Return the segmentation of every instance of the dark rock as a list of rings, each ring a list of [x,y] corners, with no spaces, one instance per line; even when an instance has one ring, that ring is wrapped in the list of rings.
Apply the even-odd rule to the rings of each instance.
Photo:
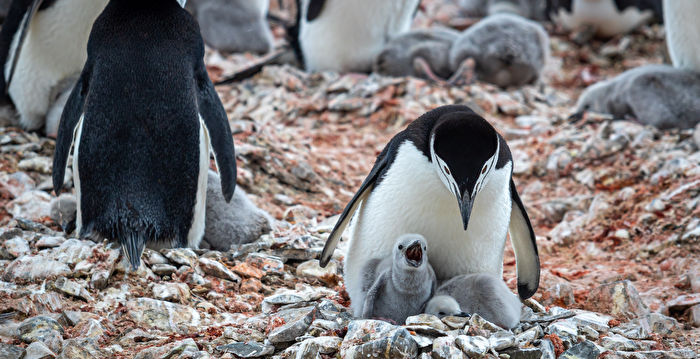
[[[594,343],[589,341],[583,341],[583,342],[576,344],[559,356],[559,359],[596,359],[600,353],[600,352]]]
[[[269,334],[268,338],[271,343],[275,344],[280,343],[291,342],[304,334],[311,324],[316,314],[317,309],[313,308],[308,314],[297,320],[288,323],[276,329]]]
[[[540,348],[513,348],[515,349],[510,349],[504,352],[506,354],[510,356],[510,359],[538,359],[542,358],[543,354]]]

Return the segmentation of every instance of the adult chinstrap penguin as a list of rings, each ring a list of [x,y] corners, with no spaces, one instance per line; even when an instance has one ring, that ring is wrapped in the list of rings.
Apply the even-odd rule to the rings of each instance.
[[[390,256],[394,238],[406,233],[419,233],[428,240],[431,253],[430,262],[440,282],[461,274],[490,273],[499,278],[502,274],[504,249],[506,237],[509,231],[516,256],[519,295],[524,299],[533,295],[539,286],[539,259],[533,230],[512,178],[513,160],[506,142],[487,121],[465,106],[452,105],[441,107],[426,113],[393,138],[379,155],[370,173],[343,212],[327,241],[320,260],[322,266],[327,264],[343,232],[354,216],[349,247],[345,262],[346,287],[353,303],[362,303],[365,295],[362,284],[362,270],[368,261]]]
[[[96,18],[106,5],[108,0],[14,0],[0,33],[0,59],[3,69],[0,85],[6,100],[11,100],[18,112],[21,126],[29,130],[37,130],[46,127],[46,133],[51,136],[55,136],[58,125],[59,115],[46,117],[50,110],[58,114],[62,111],[62,93],[70,91],[86,60],[86,48],[90,30]]]
[[[364,0],[342,1],[310,0],[299,0],[298,26],[296,30],[296,45],[307,71],[370,72],[375,59],[389,39],[409,30],[420,0]]]
[[[231,200],[235,187],[236,167],[232,137],[226,114],[209,78],[203,61],[204,47],[196,21],[174,0],[111,0],[95,23],[89,41],[87,62],[63,112],[59,129],[54,160],[53,182],[56,193],[60,193],[69,153],[73,146],[73,170],[78,208],[76,228],[81,237],[98,237],[118,241],[133,268],[139,267],[141,253],[147,244],[154,247],[187,246],[197,248],[204,232],[209,145],[214,149],[224,199]]]

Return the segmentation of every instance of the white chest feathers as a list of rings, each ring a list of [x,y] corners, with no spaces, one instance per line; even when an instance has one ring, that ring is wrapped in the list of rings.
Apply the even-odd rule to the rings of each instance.
[[[696,0],[664,0],[664,23],[669,51],[674,67],[687,70],[700,71],[700,21],[697,20],[700,15],[700,1]]]
[[[29,26],[9,89],[9,93],[20,115],[21,124],[27,129],[39,129],[44,123],[46,114],[53,100],[52,96],[53,90],[61,81],[80,73],[87,57],[87,44],[90,31],[95,20],[107,4],[107,0],[59,0],[48,8],[36,13]],[[7,78],[13,58],[9,58],[4,65],[4,72]],[[15,35],[10,49],[16,49],[19,41],[19,33]]]
[[[610,37],[628,32],[641,25],[649,21],[653,18],[653,12],[649,10],[640,11],[640,10],[631,6],[619,12],[614,0],[573,0],[571,13],[562,8],[557,11],[553,16],[553,20],[558,23],[566,29],[571,30],[584,25],[590,25],[595,27],[597,36]]]
[[[475,199],[467,231],[464,230],[460,212],[456,199],[440,180],[431,163],[412,143],[407,141],[400,146],[395,159],[380,184],[376,186],[353,220],[350,245],[346,259],[346,283],[350,296],[361,296],[361,270],[370,259],[391,256],[392,246],[398,236],[408,233],[422,234],[428,242],[428,258],[435,271],[438,280],[448,279],[458,274],[485,272],[498,276],[502,275],[503,252],[511,213],[511,199],[509,190],[510,176],[510,165],[498,170],[494,170]]]
[[[326,1],[322,12],[317,18],[310,22],[306,22],[306,13],[308,6],[308,0],[303,2],[303,18],[300,31],[299,39],[307,70],[312,71],[365,72],[370,71],[373,62],[389,38],[409,30],[414,12],[420,0],[360,0],[344,1],[332,0]]]

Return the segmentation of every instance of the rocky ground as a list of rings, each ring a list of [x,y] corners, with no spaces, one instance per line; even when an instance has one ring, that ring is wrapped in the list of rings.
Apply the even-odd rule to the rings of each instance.
[[[664,62],[663,28],[656,26],[622,37],[579,47],[551,28],[553,56],[544,83],[506,91],[481,83],[459,88],[445,87],[417,79],[329,73],[307,74],[288,66],[271,66],[250,80],[218,89],[230,118],[235,139],[239,169],[238,185],[250,193],[254,201],[277,219],[275,231],[256,242],[225,253],[184,249],[145,252],[140,270],[128,274],[125,262],[113,245],[67,238],[49,218],[50,178],[54,140],[7,125],[0,127],[0,358],[92,358],[231,358],[235,357],[326,358],[331,357],[556,358],[693,358],[700,354],[700,156],[700,129],[662,132],[629,120],[618,121],[596,114],[570,119],[576,98],[586,85],[639,65]],[[515,180],[537,232],[542,266],[542,284],[536,296],[524,304],[521,325],[507,332],[476,316],[469,318],[416,316],[399,326],[372,320],[355,320],[348,312],[348,299],[342,283],[342,244],[329,268],[320,269],[315,261],[338,214],[363,180],[385,143],[408,123],[435,106],[464,102],[482,114],[506,137],[515,157]],[[209,51],[207,60],[212,78],[217,79],[254,59],[246,56],[225,57]],[[416,21],[419,27],[441,22],[459,26],[460,20],[445,16],[449,9],[428,2]],[[504,280],[515,289],[515,266],[511,248],[507,248]]]

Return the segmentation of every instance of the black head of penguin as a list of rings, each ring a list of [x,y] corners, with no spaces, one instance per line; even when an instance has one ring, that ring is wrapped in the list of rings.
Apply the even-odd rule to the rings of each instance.
[[[232,137],[226,114],[209,78],[203,61],[204,47],[196,21],[174,0],[111,0],[93,26],[88,45],[88,58],[82,73],[65,107],[59,128],[54,159],[54,190],[60,194],[68,156],[74,139],[74,172],[80,180],[75,182],[80,204],[79,223],[81,237],[98,236],[120,242],[133,267],[139,267],[141,253],[146,243],[158,246],[197,246],[204,231],[204,192],[209,164],[207,134],[215,153],[224,199],[231,200],[235,186],[236,170]]]
[[[494,129],[485,119],[471,111],[455,109],[455,111],[446,113],[439,117],[430,134],[431,159],[442,181],[456,197],[462,217],[465,231],[467,229],[472,207],[477,194],[482,187],[488,175],[497,164],[499,145],[499,137]]]

